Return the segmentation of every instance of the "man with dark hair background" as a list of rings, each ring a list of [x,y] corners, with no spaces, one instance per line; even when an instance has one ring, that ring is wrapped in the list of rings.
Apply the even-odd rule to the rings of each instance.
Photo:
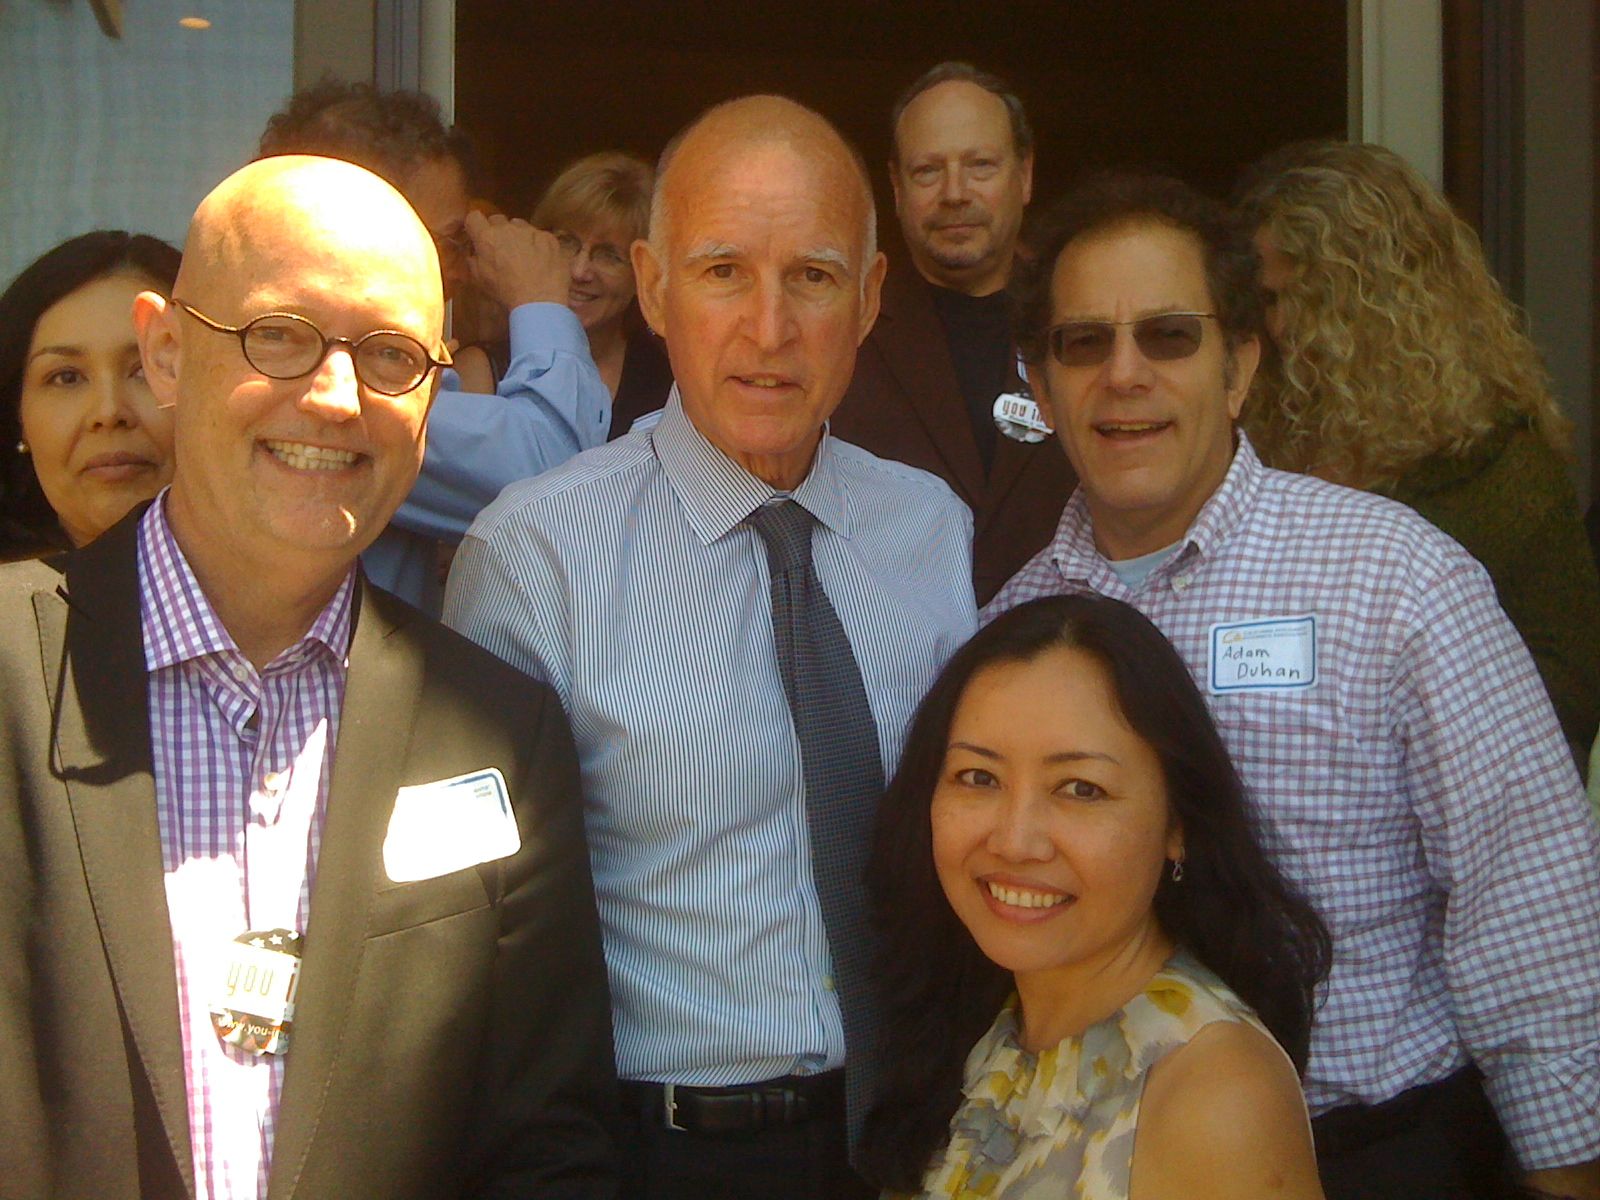
[[[370,85],[327,80],[292,97],[268,122],[259,146],[259,155],[308,154],[353,161],[386,179],[408,199],[436,241],[447,298],[467,280],[510,313],[511,360],[493,395],[464,392],[454,372],[447,373],[430,416],[427,453],[418,482],[386,532],[363,557],[372,580],[436,616],[442,599],[437,545],[457,543],[474,517],[509,483],[537,474],[605,440],[610,422],[611,396],[593,363],[583,329],[565,302],[569,276],[567,258],[553,235],[522,221],[468,211],[475,166],[469,140],[461,130],[445,127],[436,101],[417,92],[381,92]]]
[[[879,319],[860,352],[854,379],[830,426],[835,434],[876,453],[928,470],[944,478],[975,513],[974,578],[978,602],[983,604],[1046,540],[1074,479],[1039,420],[1020,370],[1005,294],[1032,185],[1033,137],[1021,101],[1002,80],[963,62],[945,62],[926,72],[901,95],[892,112],[893,152],[889,170],[906,252],[892,251]]]
[[[477,163],[471,140],[461,129],[445,126],[438,103],[431,96],[409,91],[380,92],[370,85],[327,79],[290,97],[284,108],[269,118],[258,148],[258,156],[312,153],[358,163],[389,181],[409,200],[436,241],[447,300],[470,276],[469,264],[472,241],[465,228],[469,197],[476,183]]]
[[[1315,903],[1333,935],[1334,962],[1316,1015],[1305,1085],[1329,1200],[1502,1196],[1505,1140],[1532,1196],[1600,1197],[1600,1007],[1600,842],[1555,713],[1525,645],[1498,604],[1488,573],[1457,544],[1402,504],[1311,477],[1264,468],[1236,423],[1259,358],[1263,300],[1248,234],[1224,210],[1175,179],[1108,175],[1075,190],[1040,228],[1037,258],[1019,285],[1019,334],[1033,383],[1081,480],[1052,541],[993,600],[989,616],[1042,595],[1093,591],[1135,604],[1171,639],[1201,686],[1289,877]]]

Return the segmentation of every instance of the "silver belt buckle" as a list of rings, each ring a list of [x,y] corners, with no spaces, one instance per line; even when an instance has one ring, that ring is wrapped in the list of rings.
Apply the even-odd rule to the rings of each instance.
[[[688,1131],[676,1121],[676,1108],[675,1087],[674,1083],[663,1083],[663,1106],[666,1128],[678,1131]]]

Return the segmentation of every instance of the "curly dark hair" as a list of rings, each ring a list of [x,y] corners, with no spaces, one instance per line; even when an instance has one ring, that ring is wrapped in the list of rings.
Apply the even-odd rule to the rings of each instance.
[[[258,158],[289,154],[308,154],[341,159],[370,170],[401,190],[405,179],[421,164],[438,159],[450,159],[459,165],[470,191],[478,186],[478,162],[470,138],[458,128],[446,126],[436,99],[416,91],[380,91],[369,83],[341,81],[330,77],[292,95],[282,109],[269,118],[258,148]]]
[[[178,249],[154,237],[117,230],[100,230],[73,237],[48,251],[21,272],[0,296],[0,523],[5,526],[5,539],[14,543],[63,544],[55,514],[39,486],[31,461],[16,449],[21,437],[20,408],[23,375],[37,322],[51,307],[86,284],[110,275],[134,274],[146,277],[161,291],[170,292],[182,258]]]
[[[1118,227],[1148,222],[1193,234],[1201,245],[1207,285],[1229,348],[1262,334],[1263,301],[1258,282],[1259,262],[1249,231],[1223,204],[1206,197],[1179,179],[1155,174],[1113,171],[1091,175],[1037,218],[1030,235],[1031,258],[1020,260],[1010,287],[1018,349],[1029,362],[1042,361],[1052,313],[1051,284],[1055,266],[1068,245],[1079,238]]]
[[[1180,884],[1163,873],[1152,904],[1162,931],[1214,972],[1254,1010],[1302,1071],[1306,1062],[1316,987],[1331,965],[1330,937],[1317,914],[1284,879],[1264,850],[1245,790],[1197,687],[1177,652],[1149,620],[1123,601],[1078,594],[1041,599],[1010,610],[981,631],[952,657],[918,708],[898,770],[881,803],[867,881],[882,948],[880,959],[886,1002],[879,1100],[867,1119],[860,1166],[869,1179],[891,1189],[916,1191],[960,1101],[966,1056],[994,1019],[1013,986],[1010,974],[987,958],[951,908],[935,872],[929,813],[955,713],[974,675],[994,664],[1028,662],[1056,648],[1071,647],[1092,655],[1109,673],[1122,716],[1159,757],[1170,808],[1184,834],[1185,874]]]

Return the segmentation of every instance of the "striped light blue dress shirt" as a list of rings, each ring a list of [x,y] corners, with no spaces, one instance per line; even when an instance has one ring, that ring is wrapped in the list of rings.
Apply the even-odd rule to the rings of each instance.
[[[809,857],[799,747],[775,660],[766,551],[744,517],[778,493],[715,450],[686,418],[675,390],[659,422],[506,490],[472,527],[455,561],[446,601],[446,622],[560,692],[573,725],[583,770],[589,842],[613,994],[617,1061],[623,1078],[706,1085],[742,1083],[843,1065],[844,1039]],[[814,565],[858,658],[888,775],[897,761],[909,717],[936,671],[976,627],[970,576],[971,515],[942,480],[824,436],[810,473],[792,495],[814,515]]]

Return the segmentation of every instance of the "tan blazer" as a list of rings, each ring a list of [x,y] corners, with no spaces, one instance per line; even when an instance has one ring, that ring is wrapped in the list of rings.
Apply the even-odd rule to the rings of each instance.
[[[609,1125],[614,1089],[608,997],[582,828],[579,778],[569,730],[555,695],[363,580],[352,639],[348,680],[275,1143],[269,1197],[430,1197],[493,1192],[583,1197],[614,1194]],[[135,557],[135,516],[86,549],[53,562],[0,567],[0,1195],[10,1200],[193,1197],[194,1184],[173,964],[154,799]],[[418,882],[395,885],[385,876],[380,853],[397,788],[497,765],[513,795],[523,848],[510,857]]]

